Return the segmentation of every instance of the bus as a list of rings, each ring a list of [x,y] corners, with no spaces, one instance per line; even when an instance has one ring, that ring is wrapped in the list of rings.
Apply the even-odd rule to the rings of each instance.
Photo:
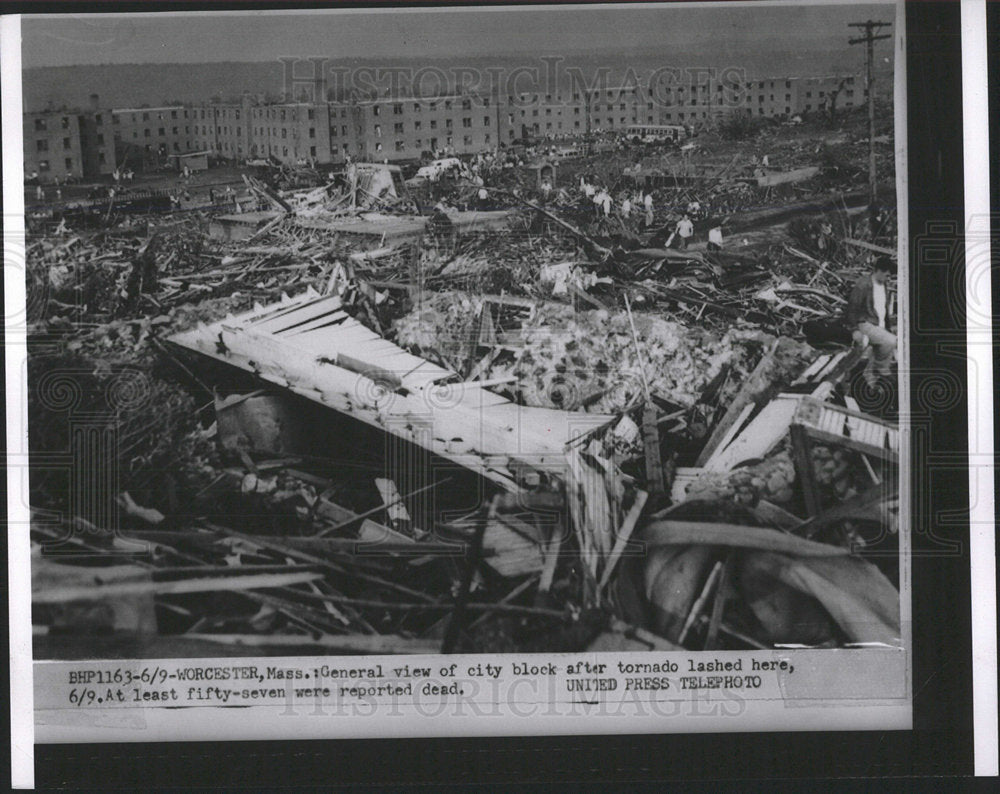
[[[628,138],[646,143],[677,142],[686,137],[686,128],[681,125],[634,125],[626,128],[626,134]]]

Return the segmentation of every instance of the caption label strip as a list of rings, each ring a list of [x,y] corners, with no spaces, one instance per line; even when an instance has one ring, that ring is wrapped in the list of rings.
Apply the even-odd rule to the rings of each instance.
[[[488,705],[522,714],[527,706],[541,706],[573,714],[573,706],[629,706],[669,714],[679,703],[702,702],[737,710],[748,701],[818,702],[875,700],[882,702],[909,698],[904,652],[891,649],[857,651],[721,652],[716,654],[672,652],[663,653],[529,656],[323,657],[105,662],[36,662],[36,711],[124,709],[158,707],[180,708],[278,706],[286,713],[389,714],[412,710],[422,713],[478,714]]]

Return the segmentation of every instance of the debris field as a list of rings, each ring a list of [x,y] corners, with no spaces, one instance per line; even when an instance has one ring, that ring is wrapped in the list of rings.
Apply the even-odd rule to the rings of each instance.
[[[877,254],[894,256],[893,208],[876,218],[858,199],[861,170],[847,168],[849,143],[822,148],[767,132],[757,141],[784,170],[753,177],[746,144],[729,148],[706,133],[694,154],[624,146],[614,153],[558,163],[553,187],[499,156],[472,162],[459,174],[428,185],[408,185],[391,165],[349,164],[335,177],[277,170],[270,180],[248,176],[236,212],[215,208],[34,219],[27,244],[30,443],[34,619],[37,657],[78,658],[104,651],[127,656],[182,656],[899,646],[899,438],[895,384],[861,377],[870,351],[851,339],[822,338],[810,329],[840,316],[851,288]],[[580,186],[591,180],[614,196],[653,193],[652,211],[601,213]],[[694,213],[693,243],[679,247],[673,229],[686,208]],[[719,250],[703,243],[722,215],[727,243]]]

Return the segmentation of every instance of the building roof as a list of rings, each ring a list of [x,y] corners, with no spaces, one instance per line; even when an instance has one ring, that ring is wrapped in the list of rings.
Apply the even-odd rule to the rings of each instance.
[[[112,113],[145,112],[167,110],[192,109],[185,105],[174,105],[172,106],[144,107],[132,108],[116,108],[111,110]]]

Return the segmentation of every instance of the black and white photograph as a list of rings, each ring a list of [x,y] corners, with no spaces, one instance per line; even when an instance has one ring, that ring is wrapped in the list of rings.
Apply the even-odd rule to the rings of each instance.
[[[9,454],[22,477],[12,529],[30,555],[30,619],[37,728],[57,742],[70,735],[122,739],[134,711],[196,733],[195,709],[264,708],[429,703],[498,702],[501,682],[531,679],[547,703],[660,705],[759,701],[772,729],[810,724],[812,703],[832,724],[907,727],[910,677],[907,342],[906,195],[898,165],[906,147],[898,64],[904,32],[896,3],[647,5],[28,15],[20,19],[24,314],[6,319],[24,330],[26,448]],[[653,730],[688,730],[663,710]]]

